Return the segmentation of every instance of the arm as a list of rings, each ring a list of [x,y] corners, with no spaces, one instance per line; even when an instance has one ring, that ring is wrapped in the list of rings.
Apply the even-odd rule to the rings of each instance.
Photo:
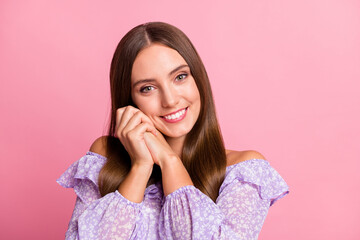
[[[152,156],[154,162],[160,166],[162,174],[162,180],[164,195],[166,196],[180,188],[186,186],[193,185],[192,181],[180,158],[173,151],[161,134],[162,133],[157,133],[156,136],[150,133],[145,133],[144,136],[146,144]]]
[[[131,202],[125,198],[118,192],[112,192],[101,198],[97,184],[97,176],[106,159],[106,158],[94,153],[90,152],[76,162],[57,180],[60,185],[67,188],[73,188],[77,196],[75,207],[69,225],[66,235],[66,239],[110,239],[110,235],[125,239],[131,236],[136,236],[136,226],[140,226],[144,222],[139,222],[138,217],[143,208],[142,204],[135,203]]]
[[[149,164],[138,164],[138,162],[134,162],[129,173],[128,174],[121,183],[118,189],[119,193],[123,196],[129,200],[134,202],[139,203],[143,200],[143,198],[147,183],[150,177],[152,170],[152,162]],[[103,156],[107,156],[106,147],[106,139],[108,138],[103,136],[95,140],[95,141],[90,148],[90,151],[98,154]],[[119,132],[118,135],[122,135]]]
[[[161,162],[160,166],[162,173],[162,179],[164,195],[167,196],[178,189],[185,186],[193,185],[192,181],[180,158],[176,156],[170,156],[172,157],[168,157],[166,161]]]
[[[155,129],[151,122],[142,112],[135,108],[128,106],[117,110],[115,135],[118,137],[130,156],[131,160],[131,170],[120,184],[117,191],[110,193],[103,197],[87,205],[85,210],[78,217],[78,232],[79,238],[88,239],[109,239],[117,238],[121,239],[136,238],[145,238],[148,231],[142,231],[142,226],[147,225],[145,214],[142,214],[141,219],[137,219],[144,204],[142,204],[147,183],[150,177],[154,163],[150,153],[145,144],[143,134],[148,131],[154,131]],[[106,154],[106,141],[103,139],[99,139],[91,146],[90,151]],[[83,209],[83,204],[79,200],[76,207]],[[156,204],[153,204],[146,207],[156,209]]]
[[[170,194],[166,198],[161,214],[160,223],[161,237],[165,239],[257,239],[258,235],[260,231],[270,206],[275,200],[287,193],[287,185],[279,175],[263,160],[252,160],[238,164],[228,173],[220,190],[219,197],[215,203],[208,197],[193,186],[185,186]]]
[[[144,133],[155,134],[157,133],[150,119],[138,109],[130,106],[125,107],[117,110],[116,125],[116,136],[118,137],[130,156],[131,160],[131,170],[119,186],[118,190],[124,197],[133,202],[139,203],[143,200],[145,189],[151,175],[154,162],[150,153],[145,143],[144,138]]]
[[[233,186],[227,195],[222,196],[220,201],[216,204],[209,198],[194,187],[184,187],[173,193],[168,196],[161,213],[161,218],[160,222],[165,224],[161,227],[164,239],[172,238],[177,239],[244,239],[248,240],[252,239],[256,239],[260,231],[270,205],[270,201],[265,201],[259,198],[257,190],[247,183],[242,185]]]
[[[137,218],[141,211],[141,205],[133,203],[128,201],[122,196],[118,192],[114,192],[96,200],[90,204],[83,202],[80,197],[77,197],[75,207],[73,213],[65,239],[73,240],[74,239],[110,239],[114,238],[123,239],[129,239],[135,235],[134,230],[140,223],[138,222]]]
[[[90,149],[90,153],[95,153],[95,156],[85,156],[68,169],[58,181],[63,187],[72,187],[78,196],[66,236],[66,239],[111,239],[115,238],[120,239],[142,239],[147,238],[147,234],[152,231],[149,227],[156,225],[161,202],[155,198],[144,204],[143,200],[147,183],[149,179],[152,169],[154,163],[150,153],[145,144],[143,134],[148,131],[155,133],[155,129],[152,123],[142,112],[135,108],[128,106],[117,110],[116,125],[116,130],[115,134],[119,139],[129,154],[131,159],[131,170],[121,183],[117,191],[110,193],[105,196],[101,197],[99,191],[97,183],[97,178],[106,158],[101,156],[106,156],[106,137],[99,138],[92,145]],[[143,207],[147,209],[142,212]],[[156,221],[152,221],[155,216]]]

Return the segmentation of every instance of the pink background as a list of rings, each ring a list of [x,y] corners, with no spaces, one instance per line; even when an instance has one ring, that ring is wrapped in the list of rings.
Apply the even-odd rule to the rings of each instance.
[[[0,2],[0,150],[1,156],[0,179],[1,188],[0,209],[0,239],[63,239],[75,200],[74,191],[61,188],[55,181],[69,165],[85,154],[93,140],[105,132],[110,105],[108,81],[109,66],[113,52],[120,38],[131,28],[143,22],[159,20],[176,25],[188,35],[198,50],[207,68],[213,88],[219,118],[227,147],[240,150],[255,149],[263,153],[290,186],[290,194],[271,207],[259,239],[360,239],[360,233],[360,162],[360,2],[356,0],[309,0],[287,1],[277,0],[207,1],[105,1],[101,4],[90,1],[9,1]]]

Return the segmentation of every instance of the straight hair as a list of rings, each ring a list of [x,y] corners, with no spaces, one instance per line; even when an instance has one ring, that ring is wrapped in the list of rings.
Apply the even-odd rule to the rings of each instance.
[[[186,136],[182,152],[181,159],[193,182],[195,187],[211,198],[215,202],[218,196],[220,186],[223,182],[226,168],[226,156],[225,149],[217,118],[210,84],[207,73],[201,59],[193,45],[185,34],[177,28],[169,24],[160,22],[150,22],[136,27],[129,31],[121,40],[116,49],[111,63],[110,76],[111,102],[111,115],[110,122],[106,144],[107,160],[100,172],[99,177],[99,189],[102,196],[117,190],[120,184],[129,172],[131,167],[131,160],[129,155],[121,143],[119,139],[115,137],[116,117],[116,112],[118,108],[124,107],[130,105],[136,107],[131,97],[131,74],[133,64],[139,52],[154,43],[161,44],[175,50],[182,56],[189,66],[192,75],[195,81],[200,94],[201,108],[198,119],[192,129]],[[148,185],[156,182],[161,181],[161,169],[155,164]]]

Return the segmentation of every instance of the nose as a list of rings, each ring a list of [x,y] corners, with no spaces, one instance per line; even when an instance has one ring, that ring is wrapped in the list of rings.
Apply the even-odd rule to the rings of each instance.
[[[162,106],[165,108],[173,107],[177,105],[179,102],[180,97],[178,92],[177,91],[174,87],[175,86],[167,86],[167,87],[163,89],[162,94]]]

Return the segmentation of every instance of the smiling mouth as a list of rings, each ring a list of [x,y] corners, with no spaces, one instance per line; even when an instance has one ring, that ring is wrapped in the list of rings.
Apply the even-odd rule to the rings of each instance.
[[[186,115],[188,108],[188,107],[185,108],[180,110],[176,112],[163,116],[160,117],[165,120],[167,122],[168,122],[172,123],[177,122],[183,119]]]

